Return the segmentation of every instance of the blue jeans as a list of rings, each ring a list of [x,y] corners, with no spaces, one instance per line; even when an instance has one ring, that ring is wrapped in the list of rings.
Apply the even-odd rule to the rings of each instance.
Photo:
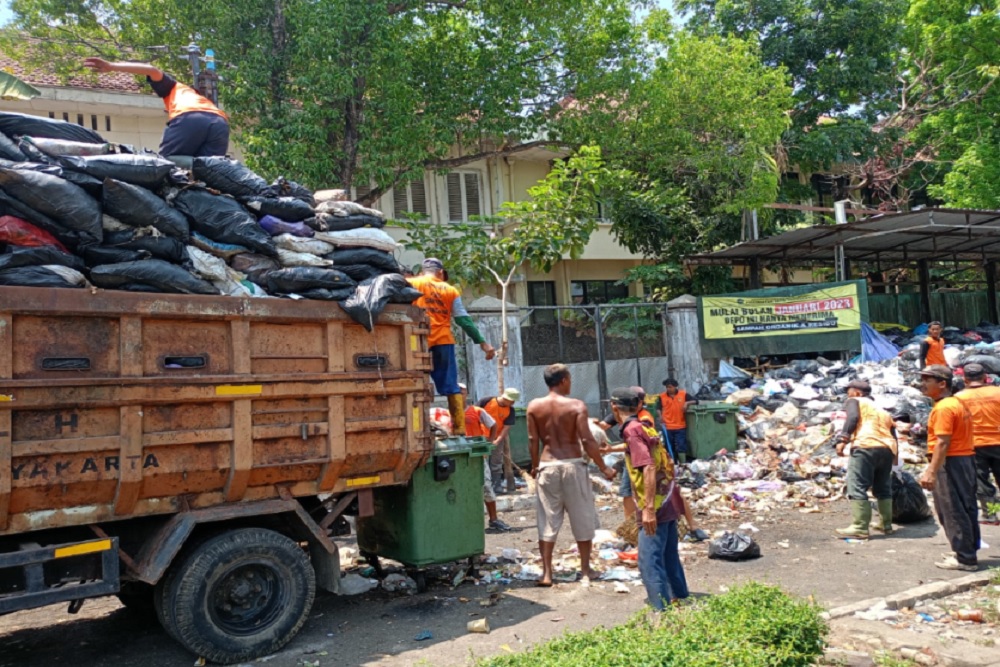
[[[687,453],[688,449],[686,428],[673,430],[668,429],[667,433],[673,448],[673,452],[676,454]]]
[[[435,345],[429,348],[432,358],[432,367],[431,376],[436,388],[438,395],[449,395],[460,394],[461,390],[458,384],[458,367],[456,359],[454,344]]]
[[[688,597],[689,593],[683,568],[678,551],[678,532],[676,520],[657,524],[656,534],[648,536],[640,525],[638,551],[638,562],[640,574],[647,593],[648,602],[655,610],[663,610],[665,605],[675,599],[683,599]]]

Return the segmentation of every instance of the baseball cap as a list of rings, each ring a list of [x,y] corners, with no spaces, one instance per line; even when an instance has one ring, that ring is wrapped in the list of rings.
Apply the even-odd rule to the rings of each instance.
[[[856,379],[852,381],[847,385],[847,389],[857,389],[866,392],[871,392],[871,386],[869,382],[865,380],[861,379]]]
[[[979,378],[986,375],[986,371],[983,365],[978,363],[973,362],[965,365],[963,369],[965,377],[970,379],[975,378]]]
[[[422,263],[422,268],[425,269],[440,270],[444,270],[444,266],[442,262],[436,258],[425,258]]]
[[[640,401],[638,393],[631,387],[622,387],[614,390],[611,396],[611,402],[621,407],[634,408],[638,406]]]
[[[501,397],[513,403],[515,403],[520,399],[521,395],[520,390],[513,388],[506,388]]]
[[[920,371],[920,376],[926,376],[949,382],[953,381],[953,375],[952,371],[949,367],[942,365],[930,365]]]
[[[646,393],[643,387],[639,386],[632,386],[630,389],[636,393],[640,401],[646,397]]]

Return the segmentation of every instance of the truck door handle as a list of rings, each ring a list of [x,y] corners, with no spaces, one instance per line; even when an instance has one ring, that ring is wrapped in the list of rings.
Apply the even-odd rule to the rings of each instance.
[[[163,368],[168,370],[179,369],[204,368],[207,364],[207,360],[205,356],[164,356],[161,362]]]
[[[371,355],[355,355],[355,365],[360,368],[384,368],[388,366],[388,359],[385,355],[377,354]]]

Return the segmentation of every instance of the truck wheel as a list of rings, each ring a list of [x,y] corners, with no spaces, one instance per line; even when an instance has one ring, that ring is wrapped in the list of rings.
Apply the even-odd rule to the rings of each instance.
[[[228,532],[209,539],[186,555],[165,580],[159,600],[158,611],[166,631],[192,652],[213,662],[228,663],[245,661],[273,653],[290,641],[303,625],[312,606],[315,594],[315,575],[308,556],[296,542],[278,533],[266,529],[248,528]]]

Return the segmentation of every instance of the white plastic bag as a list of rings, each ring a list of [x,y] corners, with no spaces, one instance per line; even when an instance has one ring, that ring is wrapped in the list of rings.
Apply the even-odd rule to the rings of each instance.
[[[317,232],[314,238],[330,243],[339,248],[346,247],[368,247],[391,253],[398,249],[398,244],[389,234],[380,229],[368,228],[361,228],[346,231],[326,232]]]
[[[305,253],[320,256],[326,255],[334,251],[334,246],[327,242],[310,238],[299,237],[291,234],[282,234],[274,237],[274,241],[278,248],[298,253]]]

